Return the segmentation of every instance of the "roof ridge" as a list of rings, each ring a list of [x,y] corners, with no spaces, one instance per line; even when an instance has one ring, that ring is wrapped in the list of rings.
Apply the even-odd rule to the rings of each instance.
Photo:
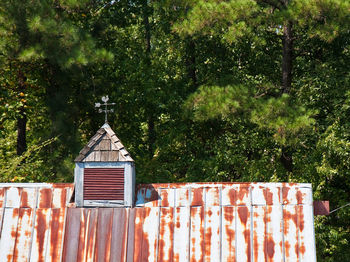
[[[110,150],[113,151],[119,151],[120,156],[118,161],[134,161],[131,157],[129,153],[116,135],[115,133],[108,124],[104,124],[89,141],[85,147],[79,152],[79,154],[74,161],[77,162],[82,162],[88,155],[93,149],[101,140],[104,136],[105,134],[110,140],[114,147],[115,146],[116,150]]]

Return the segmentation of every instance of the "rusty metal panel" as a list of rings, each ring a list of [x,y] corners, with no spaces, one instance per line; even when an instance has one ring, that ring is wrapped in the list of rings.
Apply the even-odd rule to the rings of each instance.
[[[35,208],[36,204],[37,190],[36,188],[23,188],[22,195],[21,193],[21,198],[20,207],[23,208]]]
[[[86,237],[88,230],[89,223],[88,222],[90,210],[88,209],[83,209],[81,213],[80,211],[80,224],[79,237],[79,241],[77,253],[77,261],[84,261],[84,257],[86,252],[86,241],[87,241]]]
[[[308,205],[312,205],[313,204],[312,197],[312,191],[311,187],[299,187],[297,192],[297,196],[296,196],[298,204]]]
[[[265,184],[266,196],[266,204],[269,205],[281,205],[282,203],[281,194],[282,190],[280,185],[278,184],[272,183],[270,184]]]
[[[205,214],[205,235],[204,239],[205,243],[205,261],[220,261],[221,254],[220,253],[221,241],[220,237],[221,229],[221,210],[220,206],[208,206],[210,207],[206,207]]]
[[[130,209],[128,213],[128,236],[127,249],[126,260],[127,262],[131,262],[134,261],[134,251],[135,233],[135,220],[136,212],[137,208],[133,209]]]
[[[257,183],[259,184],[256,184],[252,185],[252,205],[259,206],[267,205],[266,204],[266,190],[264,185]]]
[[[234,187],[233,186],[229,186],[225,185],[222,189],[222,205],[225,206],[232,206],[236,204],[236,191]]]
[[[52,189],[50,188],[42,188],[40,189],[39,190],[39,195],[38,204],[38,208],[51,208],[52,198]]]
[[[307,205],[303,206],[298,206],[298,225],[300,241],[300,249],[299,247],[300,255],[300,261],[306,262],[309,261],[316,261],[315,239],[315,235],[313,221],[313,210],[311,205]]]
[[[67,201],[67,196],[68,192],[66,192],[70,189],[64,188],[55,188],[53,189],[52,204],[52,208],[61,208],[66,207]]]
[[[298,234],[298,230],[297,225],[298,227],[297,214],[297,206],[295,205],[288,205],[283,207],[283,217],[284,239],[284,251],[285,261],[290,262],[295,262],[299,261],[299,255]]]
[[[245,185],[241,185],[243,186],[239,186],[236,191],[236,205],[241,206],[250,206],[251,204],[251,198],[250,191],[250,187],[249,187]]]
[[[191,207],[190,214],[191,218],[190,235],[190,261],[193,262],[202,262],[204,257],[204,208],[200,206],[201,207]]]
[[[12,187],[11,187],[6,190],[6,200],[5,207],[9,208],[19,208],[20,204],[20,200],[22,188]]]
[[[204,199],[203,188],[191,188],[191,206],[203,206],[204,204]]]
[[[266,249],[267,255],[267,261],[283,261],[283,249],[282,251],[283,244],[283,240],[282,235],[283,237],[282,216],[282,206],[278,205],[272,206],[267,206],[267,218],[266,222],[267,232],[267,245]]]
[[[96,234],[97,230],[98,216],[98,209],[94,208],[96,209],[86,209],[84,210],[84,214],[86,218],[86,225],[87,231],[85,232],[84,243],[84,254],[83,261],[85,262],[89,261],[93,261],[95,253]]]
[[[320,215],[329,215],[330,213],[329,201],[315,201],[313,202],[314,210],[314,214],[315,216]]]
[[[16,242],[14,253],[13,261],[24,262],[24,261],[28,261],[29,257],[31,244],[31,240],[30,236],[32,235],[33,223],[33,209],[29,208],[23,208],[19,209],[19,216],[17,233]]]
[[[252,252],[251,245],[251,211],[249,206],[238,206],[237,209],[237,215],[236,238],[236,260],[239,261],[251,261],[251,250]],[[244,200],[244,197],[240,198]],[[243,194],[246,195],[246,193]]]
[[[19,209],[17,208],[7,208],[4,213],[2,229],[0,241],[0,261],[12,261],[14,252],[16,238],[17,230],[18,226],[17,226],[19,214]]]
[[[187,188],[179,188],[177,189],[176,190],[176,194],[175,205],[178,207],[185,207],[189,206],[189,189]]]
[[[253,206],[253,261],[258,262],[268,261],[267,260],[267,256],[266,252],[267,248],[266,234],[267,228],[266,221],[266,207],[264,206]]]
[[[298,188],[294,185],[289,185],[284,184],[282,188],[282,196],[283,204],[286,205],[293,205],[298,204]]]
[[[142,261],[156,262],[157,260],[158,237],[160,227],[159,222],[160,218],[159,215],[160,209],[158,208],[145,208],[145,216],[143,224],[143,231],[142,254]]]
[[[172,207],[174,206],[175,198],[175,189],[167,188],[160,190],[160,206],[165,207]]]
[[[111,251],[110,262],[123,262],[126,260],[127,236],[127,225],[128,227],[127,218],[127,209],[117,208],[115,208],[113,212],[113,225],[111,233],[112,234],[111,245]]]
[[[188,207],[178,207],[175,209],[174,228],[174,261],[177,262],[188,261],[189,259],[189,245],[190,241],[189,237],[190,227],[189,229],[190,219],[190,208]]]
[[[134,231],[134,248],[133,261],[136,262],[140,262],[142,257],[142,249],[143,229],[143,222],[145,213],[145,209],[143,208],[139,209],[136,209],[135,212]]]
[[[84,168],[84,200],[124,200],[124,168]]]
[[[37,208],[35,214],[34,227],[32,243],[30,257],[30,261],[45,261],[45,257],[48,246],[48,238],[50,227],[50,216],[51,210],[47,208]]]
[[[220,189],[222,188],[217,187],[213,187],[211,188],[206,188],[205,191],[205,205],[208,206],[220,206]]]
[[[63,255],[62,257],[64,262],[73,262],[77,261],[78,249],[79,244],[80,228],[80,220],[82,209],[78,208],[68,208],[65,230],[63,249]]]
[[[44,184],[31,185],[23,184],[19,187],[3,186],[4,204],[7,208],[0,209],[0,220],[3,213],[3,220],[0,244],[0,261],[8,261],[8,257],[14,261],[25,261],[30,257],[35,261],[152,261],[306,261],[316,261],[313,219],[312,192],[310,184],[266,183],[184,183],[182,184],[157,184],[138,186],[137,199],[139,207],[133,208],[67,208],[71,184],[58,185]],[[23,207],[18,209],[12,206]]]
[[[174,226],[174,208],[172,207],[162,207],[160,210],[160,217],[159,232],[158,257],[158,261],[173,261],[173,248]]]
[[[5,193],[5,188],[0,188],[0,208],[2,208],[6,205],[4,203],[5,199],[5,195],[6,191]]]
[[[61,261],[63,241],[64,231],[65,222],[66,208],[53,208],[55,209],[51,209],[51,217],[50,232],[49,237],[48,248],[46,257],[46,261],[57,262]]]
[[[222,261],[236,261],[236,243],[235,239],[236,233],[236,207],[232,206],[223,206],[222,209],[221,227],[222,227],[221,247],[222,257]]]
[[[109,208],[101,208],[103,209],[99,209],[97,228],[96,242],[95,261],[109,261],[110,257],[111,240],[111,236],[113,221],[113,209]]]

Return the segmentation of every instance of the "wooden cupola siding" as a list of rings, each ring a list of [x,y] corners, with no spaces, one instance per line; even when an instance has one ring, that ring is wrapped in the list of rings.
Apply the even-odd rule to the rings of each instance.
[[[75,202],[78,207],[132,207],[134,202],[135,188],[135,168],[133,160],[118,138],[108,124],[104,124],[90,140],[88,144],[81,150],[78,156],[75,160],[76,164],[75,169]]]

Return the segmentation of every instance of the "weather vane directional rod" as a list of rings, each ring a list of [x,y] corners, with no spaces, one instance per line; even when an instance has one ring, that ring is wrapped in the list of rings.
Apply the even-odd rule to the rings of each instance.
[[[112,109],[108,109],[108,106],[112,106],[116,104],[114,103],[108,103],[109,98],[108,95],[106,96],[102,96],[102,101],[104,102],[103,104],[99,103],[95,103],[95,107],[100,109],[97,111],[100,113],[104,112],[105,114],[105,123],[108,123],[107,117],[109,112],[110,113],[114,112],[115,111],[111,108]],[[101,107],[103,107],[104,105],[105,109],[102,109],[99,107],[103,106]]]

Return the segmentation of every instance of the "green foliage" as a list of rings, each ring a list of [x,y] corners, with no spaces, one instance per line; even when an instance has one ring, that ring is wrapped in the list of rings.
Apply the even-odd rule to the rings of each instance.
[[[109,123],[135,160],[137,171],[137,182],[236,181],[271,181],[312,182],[315,199],[331,200],[331,210],[349,202],[350,102],[349,1],[327,0],[260,1],[255,0],[205,1],[75,1],[5,1],[0,2],[0,171],[2,182],[20,181],[27,182],[73,182],[73,160],[82,147],[103,123],[103,117],[97,113],[93,106],[106,93],[115,104],[115,113],[109,116]],[[349,208],[344,208],[327,217],[315,218],[318,261],[344,261],[350,255]],[[293,64],[291,90],[287,96],[281,91],[283,28],[287,20],[293,24]],[[16,156],[16,119],[23,109],[28,120],[26,127],[28,149],[22,157]]]

